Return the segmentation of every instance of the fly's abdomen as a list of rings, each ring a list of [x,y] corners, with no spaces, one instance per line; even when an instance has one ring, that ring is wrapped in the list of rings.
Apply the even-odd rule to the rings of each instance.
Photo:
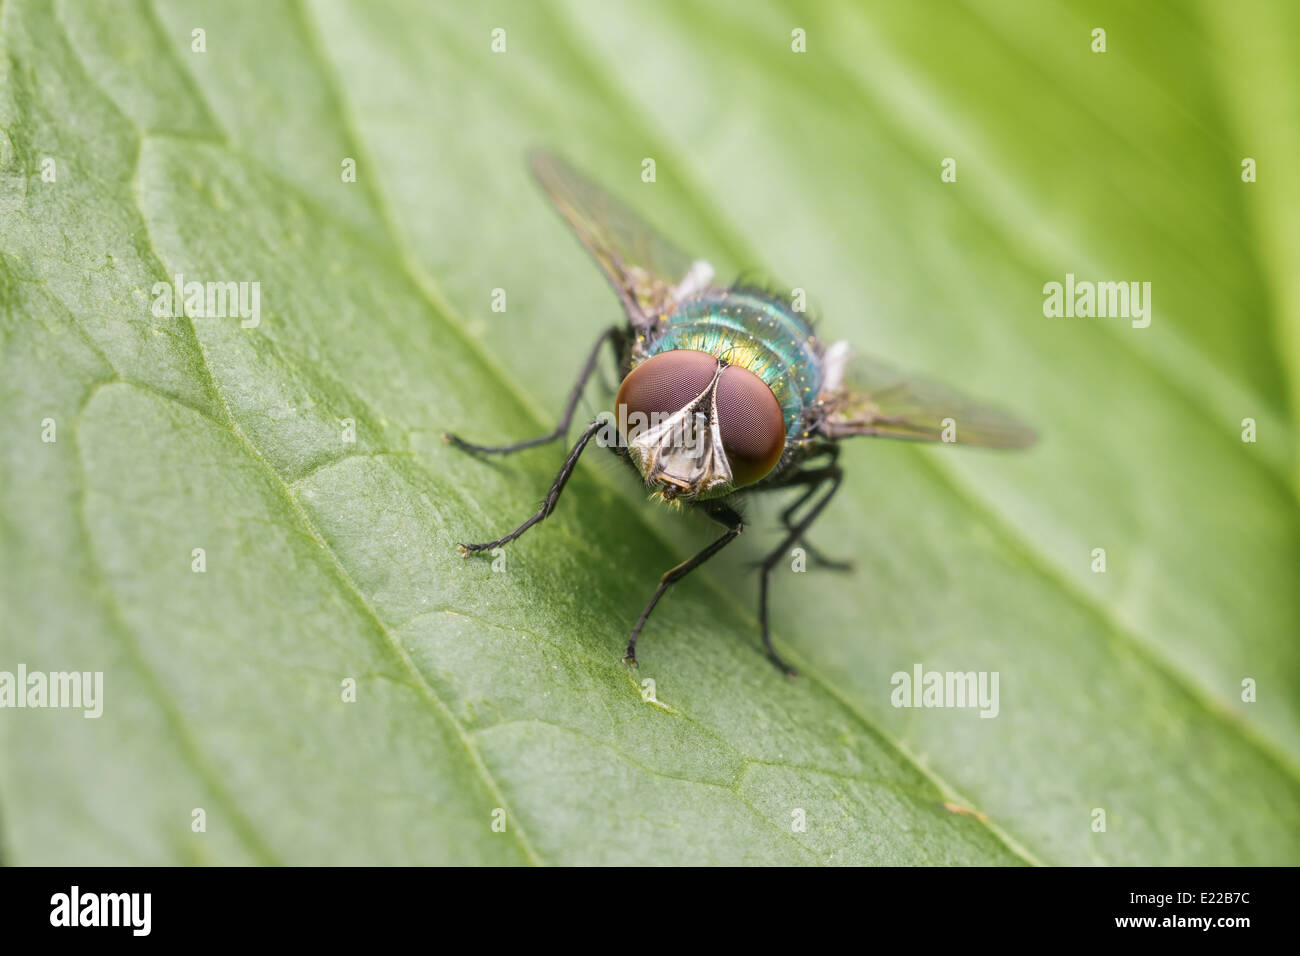
[[[820,389],[820,348],[806,319],[790,311],[783,303],[758,291],[742,290],[708,292],[688,302],[666,319],[662,334],[652,341],[644,357],[682,348],[709,353],[752,372],[769,387],[781,407],[788,439],[794,439],[802,427],[804,409],[815,401]]]

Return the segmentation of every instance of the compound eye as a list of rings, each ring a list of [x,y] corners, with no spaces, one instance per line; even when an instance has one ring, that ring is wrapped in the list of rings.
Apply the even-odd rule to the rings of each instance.
[[[758,482],[778,463],[784,450],[786,435],[786,427],[781,407],[769,387],[750,371],[735,365],[726,368],[720,377],[716,394],[719,427],[724,449],[731,467],[734,485],[738,487]]]
[[[624,439],[630,439],[685,407],[709,387],[717,368],[717,359],[711,354],[693,350],[671,350],[654,355],[633,369],[621,384],[616,400],[620,427],[626,429]]]

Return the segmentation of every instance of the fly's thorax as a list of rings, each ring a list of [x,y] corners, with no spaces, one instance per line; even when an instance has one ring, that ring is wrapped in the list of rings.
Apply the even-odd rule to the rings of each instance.
[[[633,361],[675,350],[692,350],[708,353],[754,374],[767,385],[781,408],[788,440],[796,440],[805,427],[806,412],[816,401],[821,390],[823,350],[805,316],[792,310],[789,303],[772,294],[751,288],[715,289],[697,295],[660,320],[639,344]]]
[[[781,407],[767,385],[753,373],[697,350],[672,350],[656,354],[636,366],[621,384],[617,399],[619,429],[631,457],[648,484],[668,499],[716,497],[760,480],[779,462],[785,446],[786,428]]]

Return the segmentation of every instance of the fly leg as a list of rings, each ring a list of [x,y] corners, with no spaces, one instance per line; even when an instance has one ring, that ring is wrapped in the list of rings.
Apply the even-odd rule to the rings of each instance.
[[[830,486],[807,513],[790,527],[789,531],[781,543],[769,553],[762,563],[760,575],[760,600],[759,616],[764,646],[772,663],[789,676],[795,676],[795,671],[777,653],[771,642],[768,608],[768,592],[770,573],[777,563],[782,560],[788,548],[796,542],[802,540],[809,528],[826,506],[839,488],[844,474],[837,464],[833,462],[825,467],[799,473],[799,483],[810,483],[809,497],[829,482]]]
[[[781,490],[806,485],[806,490],[781,513],[782,526],[788,531],[795,527],[793,516],[816,492],[820,483],[824,480],[823,468],[809,469],[805,467],[769,486],[760,486],[759,490]],[[834,559],[826,556],[803,536],[798,542],[817,566],[838,571],[850,571],[853,567],[853,561]],[[827,458],[827,465],[835,465],[839,456],[839,446],[831,445],[812,454],[810,458]]]
[[[565,486],[574,471],[578,460],[591,438],[604,427],[604,423],[599,418],[589,425],[571,451],[555,479],[540,509],[512,531],[502,537],[490,542],[458,545],[460,551],[467,556],[469,553],[487,551],[515,540],[535,524],[543,520],[552,513]]]
[[[605,330],[596,341],[589,354],[570,393],[558,424],[551,432],[541,436],[501,446],[484,446],[467,442],[453,434],[445,433],[443,437],[445,441],[466,451],[488,454],[508,454],[551,442],[560,439],[566,434],[581,396],[595,368],[602,346],[608,341],[617,349],[623,331],[620,327],[614,326]]]
[[[806,536],[799,539],[799,543],[816,565],[832,570],[848,572],[852,570],[854,566],[852,560],[840,560],[827,557],[809,541]],[[782,512],[781,519],[783,525],[787,531],[792,530],[794,526],[793,517],[794,513],[818,491],[818,484],[810,484],[803,494]]]
[[[702,506],[711,519],[729,529],[723,535],[689,559],[664,573],[654,594],[641,613],[633,629],[625,651],[624,663],[636,665],[636,645],[640,634],[649,616],[661,598],[675,583],[708,560],[742,532],[743,524],[741,516],[732,508],[719,502],[707,502]]]

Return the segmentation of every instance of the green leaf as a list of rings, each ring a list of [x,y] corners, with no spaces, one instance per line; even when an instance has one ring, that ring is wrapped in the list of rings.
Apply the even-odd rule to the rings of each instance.
[[[1229,17],[1213,4],[698,5],[346,3],[93,4],[7,0],[0,21],[0,671],[103,671],[103,717],[68,709],[0,709],[0,853],[5,863],[1292,863],[1300,862],[1300,520],[1295,436],[1300,310],[1296,281],[1296,12],[1262,0]],[[552,518],[492,560],[461,560],[454,544],[500,535],[534,508],[563,456],[558,446],[484,462],[441,443],[446,428],[485,442],[525,437],[550,427],[588,345],[619,314],[614,297],[527,177],[523,153],[536,144],[560,150],[722,273],[755,268],[811,293],[826,333],[1024,413],[1043,441],[1020,455],[859,440],[845,447],[846,484],[812,539],[857,570],[774,575],[774,635],[804,676],[787,683],[760,654],[751,563],[776,541],[777,508],[753,502],[742,539],[664,599],[644,633],[637,673],[618,662],[630,626],[662,573],[713,535],[703,521],[655,507],[610,456],[587,456]],[[1043,316],[1043,285],[1065,277],[1152,283],[1152,325]],[[260,323],[154,315],[155,287],[179,274],[197,281],[260,283]],[[999,673],[1000,710],[894,708],[891,676],[925,670]],[[1258,182],[1241,181],[1242,157],[1258,160]],[[943,158],[957,159],[957,182],[940,182]],[[1107,52],[1090,51],[1095,26],[1107,29]],[[791,52],[792,29],[806,30],[807,54]],[[583,415],[609,401],[593,388]]]

